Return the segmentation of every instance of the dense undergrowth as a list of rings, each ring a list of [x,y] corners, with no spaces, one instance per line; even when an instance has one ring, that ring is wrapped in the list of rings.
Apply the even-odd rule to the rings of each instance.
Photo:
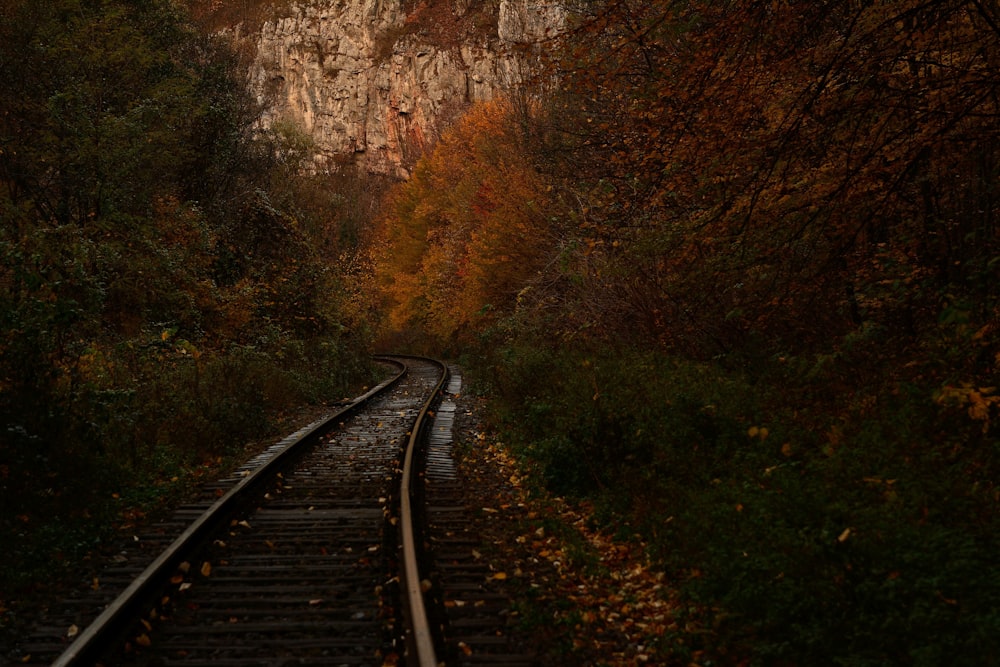
[[[255,439],[270,434],[301,406],[341,398],[370,372],[365,318],[349,288],[349,258],[360,234],[358,215],[375,197],[349,176],[303,176],[301,168],[312,147],[296,128],[280,124],[265,132],[256,124],[260,109],[244,86],[246,65],[223,43],[196,30],[175,3],[74,0],[41,3],[14,1],[0,3],[0,462],[0,538],[6,553],[0,572],[0,615],[32,598],[112,533],[183,490]]]
[[[983,656],[996,655],[1000,596],[994,559],[998,546],[996,442],[969,428],[964,410],[942,403],[936,388],[912,381],[856,386],[838,397],[828,395],[831,370],[804,373],[799,359],[776,361],[755,377],[714,363],[695,363],[667,355],[627,349],[551,350],[536,343],[503,348],[487,362],[502,436],[552,492],[595,502],[601,529],[644,540],[684,595],[681,628],[671,640],[679,663],[692,654],[735,663],[748,656],[759,664],[982,664]]]

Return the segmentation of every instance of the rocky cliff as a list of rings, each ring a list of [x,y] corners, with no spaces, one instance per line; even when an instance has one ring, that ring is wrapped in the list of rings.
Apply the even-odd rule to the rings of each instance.
[[[315,0],[302,0],[287,7],[282,17],[264,21],[258,33],[243,36],[255,43],[256,58],[251,86],[268,109],[264,122],[291,121],[313,137],[316,146],[315,165],[320,170],[336,168],[338,164],[353,162],[372,172],[405,175],[413,160],[455,114],[472,102],[490,99],[504,89],[518,86],[530,66],[531,52],[560,29],[565,15],[556,3],[543,0]]]

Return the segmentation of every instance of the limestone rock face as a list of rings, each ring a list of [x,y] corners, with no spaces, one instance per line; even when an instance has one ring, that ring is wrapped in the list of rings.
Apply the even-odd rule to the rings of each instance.
[[[336,169],[337,165],[353,162],[372,172],[405,175],[417,155],[460,110],[473,102],[491,99],[500,91],[518,85],[529,62],[524,44],[538,44],[561,28],[565,15],[555,2],[528,0],[300,0],[281,18],[265,22],[258,34],[243,36],[253,42],[257,52],[250,85],[267,109],[263,122],[290,121],[312,136],[316,146],[315,165],[319,170]]]
[[[565,10],[563,5],[555,2],[532,2],[528,0],[512,0],[499,2],[498,37],[504,43],[539,43],[555,34],[563,26],[565,19]]]

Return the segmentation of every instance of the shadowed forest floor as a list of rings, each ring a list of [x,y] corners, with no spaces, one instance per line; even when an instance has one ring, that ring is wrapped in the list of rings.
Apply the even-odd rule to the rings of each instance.
[[[694,654],[682,661],[673,651],[671,636],[677,628],[674,612],[676,604],[670,582],[647,559],[641,537],[622,540],[596,529],[593,508],[586,504],[575,505],[541,491],[527,479],[495,435],[482,430],[481,414],[486,405],[476,397],[459,395],[456,439],[460,474],[468,484],[470,502],[480,505],[477,514],[483,541],[483,556],[507,584],[508,592],[516,601],[512,623],[525,642],[536,646],[541,664],[582,665],[690,664]]]

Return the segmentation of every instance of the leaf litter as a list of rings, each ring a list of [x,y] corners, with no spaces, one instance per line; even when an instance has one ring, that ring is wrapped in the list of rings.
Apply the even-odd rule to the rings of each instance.
[[[512,628],[519,640],[534,646],[543,664],[607,665],[620,666],[688,663],[667,653],[665,636],[677,629],[677,596],[663,574],[647,559],[644,543],[638,539],[624,542],[593,528],[593,508],[548,495],[531,486],[512,457],[495,437],[478,429],[477,405],[458,411],[457,432],[459,467],[469,492],[480,496],[468,499],[470,506],[481,508],[480,519],[483,544],[473,554],[492,568],[487,580],[492,589],[501,589],[512,598],[517,615]],[[476,400],[462,395],[461,401],[469,404]]]

